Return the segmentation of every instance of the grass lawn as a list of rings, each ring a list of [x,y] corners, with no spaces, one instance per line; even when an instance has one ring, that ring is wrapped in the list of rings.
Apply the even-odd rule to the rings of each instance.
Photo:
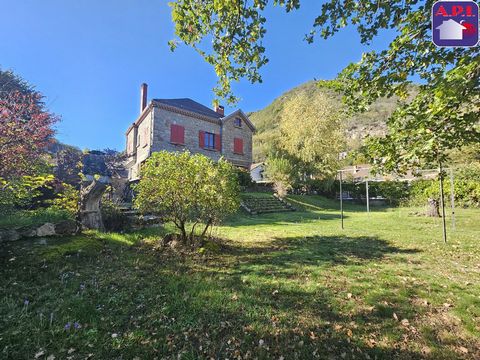
[[[2,245],[0,255],[2,264],[0,286],[0,359],[133,359],[195,359],[199,358],[244,359],[480,359],[480,211],[458,209],[457,214],[457,232],[450,232],[448,244],[442,242],[440,221],[411,215],[414,209],[380,209],[366,215],[362,206],[346,206],[345,230],[341,230],[337,203],[313,196],[292,196],[290,201],[300,209],[296,212],[253,216],[241,214],[214,231],[213,235],[226,239],[221,253],[202,252],[188,255],[159,250],[155,245],[163,229],[152,229],[126,234],[103,234],[93,233],[67,238],[47,239],[47,246],[30,240]]]
[[[60,222],[60,221],[69,219],[72,217],[65,211],[59,210],[55,210],[51,208],[41,209],[26,211],[19,212],[9,215],[0,217],[0,229],[7,229],[25,227],[29,227],[38,226],[42,225],[47,222]]]

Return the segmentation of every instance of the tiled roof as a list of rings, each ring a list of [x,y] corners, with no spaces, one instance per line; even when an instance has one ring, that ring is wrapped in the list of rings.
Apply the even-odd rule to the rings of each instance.
[[[222,115],[207,107],[191,99],[187,98],[182,98],[178,99],[156,99],[152,100],[153,103],[162,104],[169,106],[175,107],[180,109],[196,113],[201,115],[219,119],[223,117]]]

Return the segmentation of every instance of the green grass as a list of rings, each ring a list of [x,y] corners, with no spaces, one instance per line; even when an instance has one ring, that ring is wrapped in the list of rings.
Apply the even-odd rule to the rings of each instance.
[[[99,234],[94,232],[70,238],[48,239],[48,245],[25,241],[3,245],[1,252],[2,264],[0,287],[0,359],[30,359],[43,350],[42,359],[52,354],[57,359],[162,359],[233,358],[286,359],[455,359],[460,358],[479,359],[480,352],[480,211],[459,209],[457,213],[457,230],[449,233],[449,243],[442,242],[440,221],[411,215],[415,209],[378,209],[367,215],[361,206],[346,206],[345,229],[341,230],[336,202],[313,196],[294,196],[289,199],[300,209],[296,212],[253,216],[239,214],[214,231],[213,235],[225,239],[222,253],[175,254],[157,249],[155,240],[171,228],[152,229],[126,234]],[[76,321],[81,327],[73,329]]]
[[[26,211],[20,211],[15,213],[0,217],[0,229],[4,228],[5,229],[27,227],[41,225],[47,222],[57,222],[71,218],[71,217],[66,211],[60,210],[56,210],[52,208],[48,208],[46,209],[42,209]]]

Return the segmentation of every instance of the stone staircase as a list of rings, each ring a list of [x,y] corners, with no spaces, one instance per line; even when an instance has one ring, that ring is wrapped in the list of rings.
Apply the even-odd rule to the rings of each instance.
[[[133,208],[131,203],[121,203],[120,208],[121,212],[129,219],[131,224],[136,228],[146,227],[154,225],[157,225],[160,221],[159,217],[152,215],[141,215],[137,210]]]
[[[288,212],[297,210],[294,207],[285,201],[275,196],[271,195],[267,195],[260,197],[246,195],[242,196],[241,207],[250,214],[254,215],[258,214],[269,213]]]

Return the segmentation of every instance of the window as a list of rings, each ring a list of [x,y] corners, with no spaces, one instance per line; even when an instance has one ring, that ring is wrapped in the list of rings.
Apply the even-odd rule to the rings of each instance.
[[[183,145],[184,143],[185,134],[184,127],[179,125],[173,124],[171,126],[171,131],[170,142],[175,144],[179,144]]]
[[[212,150],[221,151],[221,139],[220,134],[217,134],[203,131],[199,131],[199,147],[203,149],[207,149]]]
[[[235,126],[238,127],[242,127],[242,120],[239,118],[235,118],[234,123]]]
[[[215,134],[207,132],[205,132],[204,137],[204,148],[211,149],[215,149]]]
[[[149,139],[149,128],[147,127],[145,127],[143,131],[144,135],[143,133],[144,142],[143,147],[146,147],[148,144],[148,140],[146,139]]]
[[[239,138],[234,138],[234,147],[233,152],[236,154],[242,154],[243,156],[243,139]]]

